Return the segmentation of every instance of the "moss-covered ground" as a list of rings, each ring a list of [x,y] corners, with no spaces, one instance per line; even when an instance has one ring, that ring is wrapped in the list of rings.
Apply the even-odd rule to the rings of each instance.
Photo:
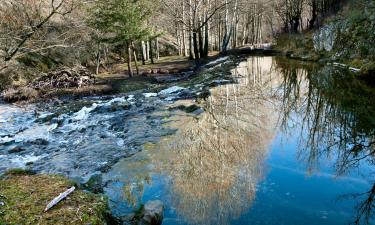
[[[50,201],[73,185],[74,184],[61,176],[49,175],[34,175],[20,170],[9,172],[0,179],[0,225],[11,225],[15,224],[30,225],[40,224],[47,225],[61,225],[66,224],[85,225],[90,224],[95,225],[106,224],[105,218],[107,211],[107,206],[106,199],[102,196],[93,194],[80,190],[76,190],[65,199],[59,203],[47,212],[43,212],[46,206]]]

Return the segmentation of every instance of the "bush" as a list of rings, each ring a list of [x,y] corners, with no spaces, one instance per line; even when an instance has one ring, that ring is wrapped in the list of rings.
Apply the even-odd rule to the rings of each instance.
[[[22,87],[18,88],[9,88],[4,91],[3,90],[2,96],[5,102],[15,102],[20,101],[33,100],[37,98],[38,97],[38,93],[35,89],[28,87]]]

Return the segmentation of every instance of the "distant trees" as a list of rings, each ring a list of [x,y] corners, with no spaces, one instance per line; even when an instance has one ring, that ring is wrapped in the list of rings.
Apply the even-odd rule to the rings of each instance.
[[[273,0],[273,7],[281,20],[283,24],[283,31],[285,32],[296,33],[302,30],[307,29],[314,29],[321,18],[328,14],[332,10],[337,9],[339,5],[344,1],[341,0]]]
[[[272,17],[273,12],[271,8],[267,7],[268,1],[264,0],[206,0],[202,1],[198,0],[164,0],[164,6],[170,17],[169,19],[175,21],[173,29],[167,28],[176,38],[179,48],[179,53],[185,56],[189,55],[191,59],[198,59],[207,57],[209,51],[219,51],[224,53],[230,48],[234,48],[246,44],[255,44],[270,40],[271,32],[274,27]]]

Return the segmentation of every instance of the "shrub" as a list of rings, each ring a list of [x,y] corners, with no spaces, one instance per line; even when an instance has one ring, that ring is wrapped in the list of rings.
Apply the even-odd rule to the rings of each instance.
[[[35,89],[28,87],[21,87],[19,88],[9,88],[4,91],[3,90],[2,96],[5,102],[13,102],[31,100],[35,99],[38,97],[38,93]]]

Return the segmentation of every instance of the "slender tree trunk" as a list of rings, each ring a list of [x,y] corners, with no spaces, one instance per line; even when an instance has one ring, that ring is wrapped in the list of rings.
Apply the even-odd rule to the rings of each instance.
[[[197,31],[193,31],[193,41],[194,55],[196,60],[199,60],[200,56],[199,58],[199,51],[198,42]]]
[[[97,47],[96,62],[96,75],[100,74],[99,73],[100,61],[100,46],[99,42]]]
[[[175,29],[176,39],[178,47],[178,55],[181,56],[182,54],[182,45],[180,36],[179,31],[179,23],[177,21],[178,18],[175,18],[176,22],[175,20]]]
[[[202,31],[203,27],[201,28],[199,28],[198,31],[198,37],[199,51],[200,57],[198,58],[202,58],[204,57],[203,42]],[[199,26],[202,24],[198,23],[198,27]]]
[[[312,17],[309,22],[309,29],[312,30],[314,28],[316,19],[317,19],[317,0],[312,0]]]
[[[229,14],[228,9],[228,2],[229,1],[225,0],[225,11],[224,28],[224,33],[223,37],[221,51],[226,53],[228,44],[230,38],[229,31],[230,27],[229,29],[228,14]]]
[[[135,65],[136,69],[137,75],[139,75],[139,70],[137,58],[137,54],[135,46],[133,41],[131,42],[132,48],[132,50],[134,58]]]
[[[146,49],[145,48],[146,52],[145,50],[146,54],[146,61],[150,60],[150,51],[151,53],[150,46],[150,41],[146,41],[145,45]]]
[[[182,44],[183,56],[187,57],[186,56],[188,55],[186,45],[186,35],[185,18],[185,2],[186,1],[182,0],[182,22],[183,20],[182,27]]]
[[[160,58],[159,41],[158,37],[157,36],[155,41],[156,49],[156,60],[159,60]]]
[[[145,65],[146,57],[146,49],[144,41],[141,41],[141,48],[142,52],[141,50],[142,54],[142,64]]]
[[[154,64],[153,53],[152,41],[150,38],[149,43],[149,56],[152,64]]]
[[[189,0],[189,58],[190,60],[194,59],[193,50],[192,38],[193,34],[192,35],[193,29],[193,20],[192,13],[193,15],[192,4],[192,0]]]
[[[204,46],[203,57],[207,57],[208,56],[209,46],[209,35],[208,22],[207,22],[204,27],[205,33]]]
[[[133,77],[133,73],[131,64],[132,62],[132,58],[131,53],[132,55],[131,46],[130,42],[127,43],[127,47],[128,63],[128,75],[130,78]]]

